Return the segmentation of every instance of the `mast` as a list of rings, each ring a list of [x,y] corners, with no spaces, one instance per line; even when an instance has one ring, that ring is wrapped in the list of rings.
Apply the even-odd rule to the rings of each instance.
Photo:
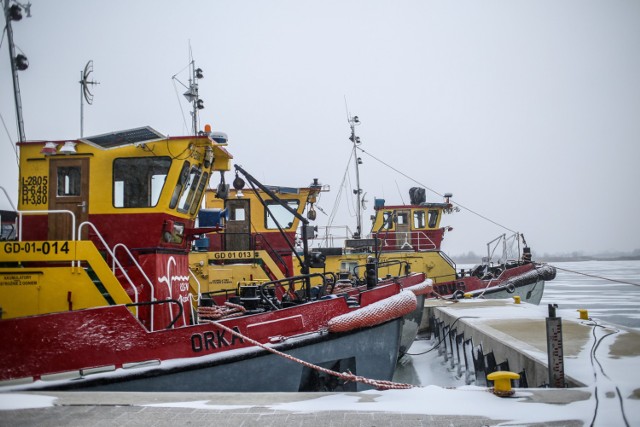
[[[189,83],[188,90],[183,94],[192,105],[193,109],[191,113],[192,119],[192,130],[194,135],[198,134],[199,127],[198,118],[198,111],[204,108],[204,101],[199,98],[198,87],[198,80],[203,78],[203,73],[201,68],[195,68],[195,61],[192,59],[189,66],[190,70]]]
[[[192,104],[192,111],[190,112],[192,119],[192,129],[193,135],[198,135],[199,131],[198,114],[199,110],[204,109],[204,101],[199,98],[198,85],[198,80],[203,79],[203,69],[195,67],[195,61],[192,56],[191,47],[189,47],[189,75],[188,86],[183,83],[177,78],[177,74],[173,75],[172,79],[176,81],[181,85],[187,89],[183,94],[187,101]]]
[[[356,196],[357,200],[356,213],[357,224],[356,231],[353,236],[354,239],[358,239],[362,237],[362,190],[360,187],[359,166],[362,162],[361,158],[357,156],[357,147],[360,143],[360,137],[356,136],[355,131],[355,126],[359,125],[360,123],[358,116],[352,116],[348,115],[348,120],[351,130],[351,134],[349,138],[352,142],[353,146],[353,156],[355,164],[356,180],[356,189],[352,191]]]
[[[22,71],[28,69],[28,61],[26,56],[22,54],[16,55],[15,50],[11,21],[18,21],[22,19],[22,10],[24,7],[27,17],[31,17],[30,10],[31,4],[22,5],[15,0],[12,5],[9,0],[5,0],[3,9],[5,17],[7,36],[9,48],[10,60],[13,82],[15,107],[19,141],[22,142],[26,140],[22,113],[22,108],[20,91],[18,75],[18,71]]]

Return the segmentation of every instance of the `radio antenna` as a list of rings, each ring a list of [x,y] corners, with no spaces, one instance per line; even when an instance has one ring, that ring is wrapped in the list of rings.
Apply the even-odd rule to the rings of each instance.
[[[88,105],[92,105],[93,99],[93,95],[89,89],[89,85],[98,85],[100,82],[89,80],[89,76],[93,71],[93,61],[89,60],[85,66],[84,70],[81,73],[81,79],[79,82],[81,86],[80,95],[80,136],[83,137],[84,105],[84,101],[86,101]]]

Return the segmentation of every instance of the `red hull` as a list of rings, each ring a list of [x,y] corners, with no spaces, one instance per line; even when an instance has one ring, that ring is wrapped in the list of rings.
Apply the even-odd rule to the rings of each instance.
[[[3,340],[3,349],[0,359],[0,381],[28,377],[38,380],[43,375],[108,366],[120,368],[124,365],[153,360],[164,361],[183,358],[190,359],[252,346],[209,323],[153,332],[148,332],[124,305],[98,308],[0,321],[0,335]],[[262,343],[267,343],[272,337],[289,337],[326,328],[330,319],[353,310],[348,307],[344,297],[317,301],[280,310],[224,320],[220,322]],[[390,283],[362,293],[360,297],[361,307],[400,292],[401,284]],[[424,275],[416,274],[404,279],[403,286],[410,286],[424,281]]]

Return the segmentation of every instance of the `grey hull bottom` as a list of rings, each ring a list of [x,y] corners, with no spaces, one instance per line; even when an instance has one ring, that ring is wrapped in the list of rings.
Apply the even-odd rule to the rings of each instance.
[[[293,361],[258,348],[200,363],[181,367],[175,360],[170,367],[160,366],[124,375],[120,372],[96,378],[77,379],[59,386],[46,388],[55,389],[97,391],[120,391],[223,392],[287,392],[310,391],[360,391],[373,388],[367,384],[351,382],[343,383],[332,376],[322,373]],[[379,380],[391,380],[396,364],[400,342],[402,319],[398,318],[377,326],[341,334],[316,333],[279,344],[272,347],[301,360],[340,372],[349,371],[356,375]]]
[[[484,291],[477,291],[472,293],[473,297],[483,297],[487,299],[498,299],[511,298],[515,296],[519,296],[522,302],[526,302],[535,305],[539,305],[544,292],[545,280],[539,280],[525,285],[509,287],[497,286],[494,288],[490,288]]]

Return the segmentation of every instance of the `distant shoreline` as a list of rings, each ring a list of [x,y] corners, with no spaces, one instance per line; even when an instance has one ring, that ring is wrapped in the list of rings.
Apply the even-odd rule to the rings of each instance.
[[[539,258],[538,261],[545,262],[570,262],[593,261],[631,261],[640,260],[640,255],[630,255],[628,256],[605,257],[603,256],[583,256],[577,257],[555,256],[547,256]]]
[[[622,255],[615,256],[597,255],[588,256],[586,255],[582,256],[568,255],[549,255],[537,256],[534,254],[533,261],[542,262],[572,262],[595,261],[635,261],[640,260],[640,254]],[[452,256],[451,258],[458,264],[480,264],[482,259],[480,255],[467,254],[462,256]]]

